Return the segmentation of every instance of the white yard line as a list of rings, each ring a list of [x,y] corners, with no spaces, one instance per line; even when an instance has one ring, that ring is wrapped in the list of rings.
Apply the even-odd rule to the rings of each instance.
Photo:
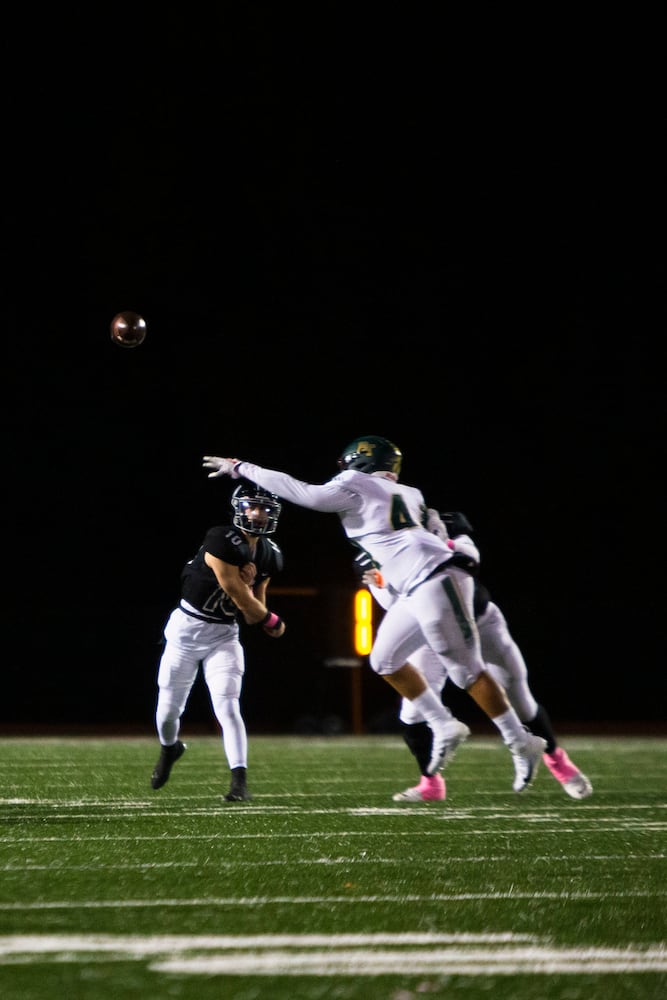
[[[574,891],[554,892],[519,892],[515,891],[480,893],[370,895],[366,896],[269,896],[178,899],[95,900],[0,903],[0,912],[13,911],[100,909],[124,909],[178,907],[223,906],[255,907],[262,905],[330,905],[334,904],[421,903],[502,900],[557,900],[561,901],[584,900],[620,900],[634,898],[661,898],[667,895],[667,888],[647,891],[605,892]]]
[[[408,975],[413,969],[420,978],[429,975],[487,976],[529,974],[623,974],[667,971],[667,954],[662,948],[636,953],[626,950],[597,952],[593,949],[536,948],[529,949],[501,949],[467,950],[458,948],[423,951],[353,951],[287,952],[273,951],[269,953],[170,960],[150,964],[151,971],[165,973],[219,975],[277,975],[338,976],[343,975],[366,976],[393,974]]]
[[[405,858],[381,857],[365,851],[357,857],[347,855],[335,857],[273,859],[258,861],[236,860],[215,860],[215,868],[240,869],[275,867],[289,867],[317,865],[329,866],[342,865],[361,865],[376,864],[405,866]],[[125,862],[69,865],[60,864],[12,863],[0,865],[0,872],[16,873],[40,871],[51,871],[55,874],[65,871],[114,871],[201,868],[201,861],[167,861],[161,862],[129,863]],[[552,864],[592,861],[662,860],[666,857],[664,852],[640,854],[580,854],[551,856],[538,854],[530,860],[534,863],[540,861]],[[504,862],[515,858],[512,853],[498,855],[447,855],[447,863],[483,864]],[[442,863],[442,857],[422,855],[419,860],[421,865]]]
[[[27,959],[47,961],[99,961],[121,958],[158,958],[150,966],[152,971],[166,973],[220,975],[309,975],[313,976],[407,974],[414,968],[416,976],[452,974],[471,976],[533,974],[619,974],[667,971],[667,951],[662,944],[621,948],[555,947],[534,936],[508,933],[494,934],[441,934],[431,933],[311,935],[271,935],[209,936],[19,935],[0,937],[0,959],[10,964]],[[192,955],[192,951],[215,953]]]

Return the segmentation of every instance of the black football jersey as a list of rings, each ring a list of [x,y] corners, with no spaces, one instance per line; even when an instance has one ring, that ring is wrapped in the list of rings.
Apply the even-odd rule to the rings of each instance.
[[[240,567],[249,562],[254,562],[257,571],[256,584],[272,576],[283,569],[283,557],[281,549],[267,536],[258,536],[256,548],[252,551],[244,534],[233,525],[221,525],[209,529],[198,552],[185,566],[181,575],[181,597],[198,610],[205,620],[229,624],[242,619],[241,613],[232,600],[220,586],[214,573],[206,563],[204,557],[206,552],[226,563]]]

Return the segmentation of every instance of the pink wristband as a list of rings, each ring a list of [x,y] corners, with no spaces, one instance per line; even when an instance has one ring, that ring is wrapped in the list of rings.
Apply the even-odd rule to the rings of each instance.
[[[280,622],[280,618],[276,613],[268,612],[266,618],[262,622],[263,627],[271,629],[275,629]]]

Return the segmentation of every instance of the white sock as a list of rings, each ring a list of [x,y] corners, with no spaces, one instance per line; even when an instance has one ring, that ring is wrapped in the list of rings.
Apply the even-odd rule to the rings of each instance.
[[[492,718],[491,720],[500,732],[504,743],[509,745],[516,742],[525,743],[526,731],[514,709],[510,708],[500,715]]]
[[[411,703],[422,715],[431,728],[435,725],[436,728],[441,728],[452,716],[445,707],[440,699],[431,688],[428,688],[414,699],[411,699]]]
[[[221,733],[223,746],[230,769],[241,766],[247,767],[248,744],[246,728],[242,717],[238,698],[223,698],[215,703],[214,707],[216,715],[221,726]]]

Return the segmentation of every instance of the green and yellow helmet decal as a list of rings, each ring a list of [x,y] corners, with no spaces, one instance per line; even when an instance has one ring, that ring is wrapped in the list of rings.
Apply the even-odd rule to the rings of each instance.
[[[378,471],[389,471],[398,476],[401,468],[402,454],[398,447],[385,438],[373,435],[367,435],[355,439],[346,446],[338,460],[338,467],[342,470],[353,469],[367,473],[372,473]]]

